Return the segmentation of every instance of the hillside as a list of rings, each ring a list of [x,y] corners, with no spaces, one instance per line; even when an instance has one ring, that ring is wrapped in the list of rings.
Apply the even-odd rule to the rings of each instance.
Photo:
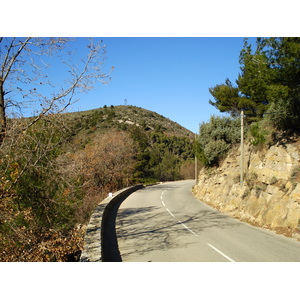
[[[131,154],[132,161],[130,166],[132,178],[126,182],[137,183],[144,183],[156,181],[173,180],[180,179],[188,174],[180,175],[180,169],[183,163],[194,158],[193,144],[194,134],[183,127],[167,118],[152,111],[132,106],[115,106],[107,107],[74,113],[69,113],[62,115],[63,121],[69,129],[71,128],[72,136],[68,145],[72,147],[65,150],[75,153],[80,149],[90,150],[95,144],[105,142],[113,142],[116,136],[120,137],[120,144],[115,146],[112,150],[113,155],[117,157],[120,148],[124,149],[129,141],[127,152]],[[125,182],[114,187],[115,188],[122,188]],[[101,147],[97,149],[93,149],[96,153]],[[188,171],[189,177],[193,173]],[[122,139],[128,142],[121,143]],[[109,149],[105,149],[109,153]]]
[[[81,130],[91,130],[95,132],[105,132],[106,130],[114,128],[126,131],[128,129],[133,126],[136,126],[146,131],[154,132],[154,131],[163,133],[170,136],[186,137],[193,138],[193,133],[175,122],[155,112],[138,107],[127,105],[122,105],[120,106],[114,106],[106,107],[85,111],[69,113],[64,114],[67,120],[76,124],[75,127]]]
[[[1,164],[0,169],[0,261],[72,261],[78,259],[82,248],[85,228],[94,209],[109,193],[137,183],[148,183],[193,178],[194,174],[194,141],[192,133],[178,124],[154,112],[131,106],[105,107],[88,111],[52,115],[39,119],[27,119],[9,120],[9,128],[7,136],[0,149]]]

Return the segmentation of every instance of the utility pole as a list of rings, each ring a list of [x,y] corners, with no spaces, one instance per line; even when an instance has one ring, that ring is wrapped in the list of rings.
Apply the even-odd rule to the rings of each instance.
[[[198,173],[197,168],[198,170],[197,163],[197,157],[195,154],[195,180],[197,185],[198,181]]]
[[[195,180],[197,185],[198,181],[198,173],[197,158],[197,148],[196,144],[197,140],[197,134],[195,134]]]
[[[244,112],[242,109],[241,114],[241,135],[240,156],[240,182],[241,186],[243,186],[244,176]]]

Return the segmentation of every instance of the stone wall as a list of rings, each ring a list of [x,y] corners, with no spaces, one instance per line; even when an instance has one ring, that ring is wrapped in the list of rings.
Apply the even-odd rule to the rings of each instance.
[[[240,151],[238,147],[232,149],[218,169],[207,169],[203,168],[199,174],[198,183],[194,188],[194,195],[199,199],[227,214],[258,226],[264,227],[300,239],[300,142],[299,142],[281,145],[275,145],[266,150],[258,150],[249,145],[245,145],[245,157],[244,161],[245,179],[242,186],[240,182]]]
[[[113,194],[111,194],[98,205],[93,213],[87,226],[84,242],[84,247],[80,259],[81,262],[93,262],[116,261],[122,261],[118,247],[117,238],[115,230],[115,221],[118,209],[122,202],[132,193],[139,189],[144,188],[144,185],[137,185],[125,188]]]

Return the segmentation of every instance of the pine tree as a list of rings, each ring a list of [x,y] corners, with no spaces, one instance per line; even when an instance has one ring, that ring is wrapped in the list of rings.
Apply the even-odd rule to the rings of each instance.
[[[247,117],[248,122],[256,121],[262,118],[266,112],[274,117],[270,118],[276,127],[283,129],[300,129],[300,38],[296,37],[291,38],[287,37],[275,38],[257,38],[254,52],[251,45],[247,44],[249,40],[245,39],[243,48],[240,53],[239,61],[241,65],[241,72],[238,76],[235,87],[227,78],[224,84],[217,85],[209,89],[210,93],[214,97],[214,101],[210,100],[209,103],[216,107],[222,112],[227,112],[234,116],[238,115],[242,109]]]

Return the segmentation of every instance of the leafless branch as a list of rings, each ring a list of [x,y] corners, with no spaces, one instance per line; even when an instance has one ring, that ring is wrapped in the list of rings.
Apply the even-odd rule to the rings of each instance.
[[[94,43],[92,38],[88,47],[88,52],[86,58],[81,60],[81,69],[78,62],[72,60],[74,53],[67,48],[70,39],[64,38],[7,38],[3,38],[0,42],[5,44],[0,53],[3,58],[0,71],[3,84],[3,95],[0,100],[0,108],[2,107],[3,112],[0,118],[6,118],[8,113],[5,109],[16,107],[21,113],[27,104],[40,103],[41,110],[35,114],[36,116],[28,126],[28,129],[47,114],[60,113],[73,103],[73,97],[78,92],[84,92],[93,88],[97,82],[106,83],[110,80],[110,74],[106,74],[102,71],[105,52],[105,47],[101,43]],[[43,57],[47,59],[50,57],[56,57],[61,64],[67,66],[69,71],[69,78],[67,83],[61,85],[60,92],[54,92],[58,87],[45,70],[50,67],[49,63]],[[53,92],[42,93],[48,88],[52,88]],[[6,126],[6,122],[2,122],[1,127]],[[6,129],[0,127],[0,131],[4,132]],[[22,99],[29,99],[29,101],[24,100]]]

